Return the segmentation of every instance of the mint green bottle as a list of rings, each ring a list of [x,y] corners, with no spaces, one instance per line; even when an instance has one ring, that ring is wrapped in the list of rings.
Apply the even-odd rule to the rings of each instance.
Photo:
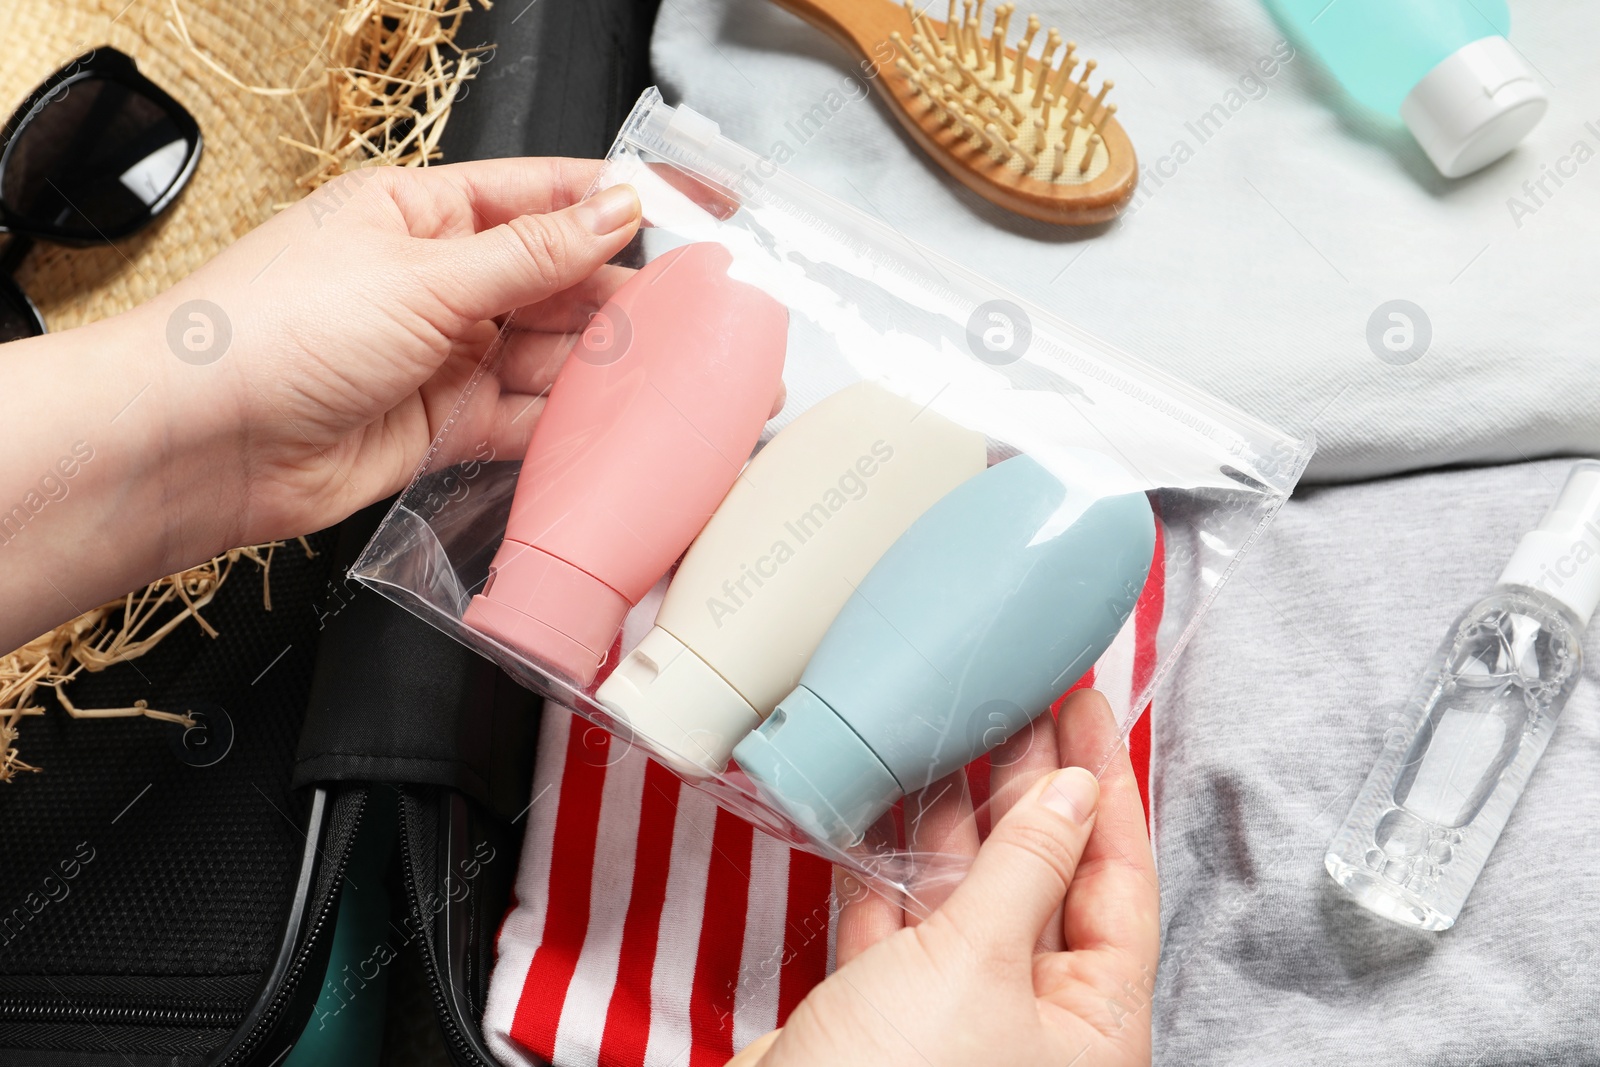
[[[1353,98],[1372,110],[1402,119],[1442,174],[1453,179],[1473,172],[1511,151],[1541,119],[1549,102],[1523,57],[1507,41],[1511,17],[1505,0],[1267,0],[1267,5],[1294,42],[1313,51]]]

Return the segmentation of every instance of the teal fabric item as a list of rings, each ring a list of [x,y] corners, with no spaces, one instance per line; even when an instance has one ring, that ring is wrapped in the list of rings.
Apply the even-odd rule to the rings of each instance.
[[[1004,460],[957,487],[920,517],[873,567],[828,630],[792,695],[735,749],[734,758],[768,798],[806,827],[841,845],[851,845],[902,796],[949,774],[1028,725],[1100,657],[1132,611],[1148,574],[1156,539],[1153,513],[1142,491],[1103,495],[1088,484],[1105,481],[1106,459],[1084,455],[1082,482],[1068,484],[1027,455]]]
[[[396,837],[397,809],[394,790],[378,786],[372,787],[363,820],[346,870],[329,964],[314,1014],[282,1067],[320,1067],[333,1063],[345,1067],[377,1067],[382,1049],[389,969],[396,956],[389,946],[390,897],[385,886],[385,874]]]

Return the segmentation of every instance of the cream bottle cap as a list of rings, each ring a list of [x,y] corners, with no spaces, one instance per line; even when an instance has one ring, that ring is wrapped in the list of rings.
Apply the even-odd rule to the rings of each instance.
[[[646,740],[649,754],[683,775],[700,778],[724,772],[734,744],[762,723],[759,714],[722,676],[668,631],[655,626],[597,690],[596,701],[628,724],[636,737]]]

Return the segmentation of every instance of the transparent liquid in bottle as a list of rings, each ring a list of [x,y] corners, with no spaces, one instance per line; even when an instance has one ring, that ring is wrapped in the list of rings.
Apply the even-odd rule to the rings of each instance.
[[[1387,743],[1324,860],[1330,875],[1368,909],[1397,921],[1435,931],[1452,926],[1543,750],[1581,672],[1581,623],[1561,601],[1535,589],[1502,586],[1460,617]]]

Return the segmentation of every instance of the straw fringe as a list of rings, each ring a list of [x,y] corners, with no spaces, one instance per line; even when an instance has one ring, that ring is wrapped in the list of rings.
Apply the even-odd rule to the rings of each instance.
[[[300,138],[280,133],[278,141],[313,158],[310,167],[296,178],[296,186],[307,193],[348,170],[371,165],[424,166],[440,157],[438,145],[452,107],[467,82],[473,79],[479,66],[478,49],[463,49],[454,43],[462,18],[472,9],[471,0],[347,0],[343,16],[330,21],[313,62],[306,65],[288,85],[249,84],[196,43],[189,30],[180,0],[170,0],[169,29],[195,57],[236,89],[254,95],[290,99],[298,109],[305,131]],[[304,102],[320,95],[324,102],[318,122]],[[485,9],[491,0],[478,0]]]

